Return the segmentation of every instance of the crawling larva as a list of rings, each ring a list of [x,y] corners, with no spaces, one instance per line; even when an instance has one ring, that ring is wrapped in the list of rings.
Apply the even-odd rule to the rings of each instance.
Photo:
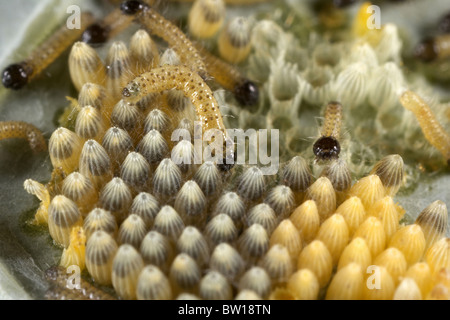
[[[420,96],[413,92],[408,90],[401,95],[400,101],[404,108],[413,112],[417,119],[426,139],[436,148],[440,151],[446,160],[448,165],[450,165],[450,135],[445,131],[428,105]]]
[[[47,148],[46,140],[43,136],[41,131],[33,125],[25,122],[19,121],[0,121],[0,140],[12,138],[22,138],[27,139],[32,150],[36,153],[46,150]]]
[[[340,144],[338,140],[340,133],[341,126],[342,122],[342,105],[338,102],[330,102],[326,108],[325,114],[325,118],[321,133],[321,137],[314,143],[313,147],[313,151],[316,156],[317,160],[328,160],[338,158],[340,151]]]
[[[24,61],[10,65],[3,70],[2,75],[2,82],[4,87],[15,90],[20,89],[37,76],[53,62],[57,58],[72,44],[81,36],[84,31],[94,20],[92,14],[88,13],[81,13],[81,24],[79,29],[68,29],[65,23],[55,34],[54,34],[27,57]]]
[[[183,92],[185,96],[189,98],[196,108],[196,112],[202,124],[203,131],[205,132],[210,129],[218,129],[226,136],[226,129],[224,125],[217,101],[214,97],[212,91],[198,74],[183,66],[165,66],[160,68],[156,68],[149,72],[142,74],[134,79],[124,88],[122,93],[124,100],[132,103],[138,101],[144,96],[153,93],[174,88]]]

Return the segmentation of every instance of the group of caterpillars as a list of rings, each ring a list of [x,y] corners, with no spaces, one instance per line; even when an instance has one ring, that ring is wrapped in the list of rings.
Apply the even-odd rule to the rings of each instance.
[[[211,128],[218,129],[226,136],[225,129],[217,103],[205,80],[213,79],[226,89],[232,91],[237,101],[244,106],[253,105],[258,102],[259,95],[258,86],[239,72],[235,66],[219,59],[204,49],[198,44],[194,44],[180,29],[162,16],[148,4],[154,1],[126,1],[121,4],[120,9],[116,9],[101,21],[96,23],[90,13],[83,13],[81,17],[82,28],[77,30],[68,30],[64,25],[53,36],[32,52],[28,58],[21,62],[9,65],[2,73],[2,82],[6,88],[17,90],[23,87],[38,75],[64,51],[72,44],[79,39],[90,44],[99,44],[124,30],[134,21],[138,22],[153,34],[158,36],[167,42],[169,47],[174,48],[184,65],[162,69],[155,68],[140,75],[124,88],[123,97],[128,100],[137,100],[152,92],[175,88],[182,91],[196,105],[196,111],[205,131]],[[221,41],[226,48],[225,52],[232,58],[237,56],[240,61],[250,53],[250,30],[246,30],[247,41],[243,43],[230,36]],[[29,131],[38,132],[37,128],[30,124],[11,122],[4,122],[0,132],[0,138],[27,137]],[[191,12],[203,11],[205,6],[214,5],[215,1],[207,0],[201,2],[204,6],[199,8],[194,6]],[[71,77],[77,87],[79,74]],[[211,102],[200,103],[203,96]],[[152,87],[145,85],[149,81],[156,85]],[[91,70],[98,76],[99,70]],[[171,78],[165,79],[169,73]],[[179,81],[184,78],[184,82]]]
[[[176,50],[185,65],[160,67],[142,73],[127,84],[121,92],[121,96],[126,102],[135,103],[148,94],[174,88],[181,91],[194,105],[204,131],[211,128],[220,130],[226,137],[226,129],[223,123],[218,104],[205,80],[211,77],[226,89],[233,92],[237,101],[243,106],[256,104],[258,100],[258,86],[241,74],[237,68],[219,59],[197,44],[193,43],[181,30],[163,17],[149,5],[152,1],[124,1],[121,6],[100,22],[94,23],[93,17],[85,12],[82,17],[84,29],[69,32],[65,27],[56,32],[52,37],[30,55],[25,61],[11,65],[3,71],[2,80],[5,87],[16,90],[21,88],[37,76],[64,51],[78,39],[91,44],[102,43],[128,27],[134,21],[138,21],[150,32],[160,37]],[[427,104],[415,92],[407,91],[400,96],[400,101],[405,108],[414,112],[427,140],[441,152],[450,166],[450,137],[441,126]],[[343,115],[343,106],[338,102],[333,101],[328,103],[325,109],[324,120],[320,136],[313,145],[313,151],[317,161],[332,161],[338,159],[341,149],[339,140]],[[46,142],[40,131],[31,124],[16,121],[0,122],[0,139],[15,138],[27,138],[34,152],[46,150]],[[250,47],[244,48],[238,43],[231,41],[222,40],[223,50],[228,51],[237,48],[239,57],[247,55]],[[213,14],[203,16],[203,23],[212,25],[207,31],[212,31],[219,20]],[[203,29],[195,30],[195,25],[190,28],[192,35],[202,38]],[[202,3],[207,1],[196,1],[190,14],[197,18],[199,14],[194,11]],[[52,277],[57,280],[61,271],[54,269]],[[445,57],[445,53],[441,48],[439,58]],[[347,184],[341,188],[347,189]]]
[[[182,78],[204,85],[202,81],[193,80],[199,75],[202,80],[211,77],[223,87],[233,92],[236,99],[243,106],[255,105],[258,101],[259,93],[257,84],[242,75],[236,67],[219,59],[198,44],[190,41],[185,34],[151,7],[156,1],[148,0],[144,2],[134,1],[126,1],[121,4],[121,8],[113,11],[100,21],[96,22],[90,13],[83,13],[81,17],[81,29],[69,30],[64,26],[34,51],[24,61],[9,65],[2,73],[2,82],[6,88],[17,90],[23,87],[37,76],[70,46],[77,40],[93,45],[99,45],[126,29],[134,21],[139,22],[154,34],[164,39],[171,47],[175,48],[185,64],[189,64],[189,68],[182,67],[158,69],[140,75],[128,84],[123,91],[123,97],[133,102],[155,90],[175,88],[180,89],[189,87],[178,80]],[[400,99],[401,103],[415,114],[427,140],[442,153],[447,162],[450,163],[450,137],[444,130],[427,104],[413,92],[406,91]],[[199,0],[194,3],[189,15],[188,25],[191,35],[198,39],[208,38],[216,34],[222,25],[224,18],[223,1]],[[249,53],[251,47],[249,32],[247,23],[240,18],[233,20],[226,32],[222,32],[219,38],[219,50],[226,59],[234,63],[242,61]],[[325,122],[322,134],[313,146],[313,151],[319,161],[338,157],[340,150],[339,139],[339,131],[329,131],[340,126],[342,114],[338,103],[331,103],[325,112]],[[449,47],[449,16],[444,16],[438,27],[444,34],[425,39],[416,48],[415,53],[418,58],[424,61],[431,61],[447,58],[450,54]],[[32,124],[15,121],[0,122],[0,139],[17,138],[27,138],[33,151],[38,152],[46,149],[45,140],[39,130]],[[217,105],[197,105],[197,114],[204,124],[203,129],[216,128],[225,133],[225,128]],[[337,8],[347,7],[356,1],[333,1]],[[192,86],[184,92],[186,96],[195,96],[198,88]],[[234,4],[261,2],[261,0],[228,1]],[[160,81],[169,73],[176,77],[176,81]],[[144,85],[146,82],[159,83],[159,88]]]

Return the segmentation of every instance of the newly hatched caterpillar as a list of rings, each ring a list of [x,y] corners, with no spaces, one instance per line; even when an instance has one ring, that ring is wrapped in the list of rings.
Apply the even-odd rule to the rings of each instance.
[[[27,139],[32,150],[36,153],[43,151],[47,149],[47,145],[44,137],[41,131],[33,125],[25,122],[19,121],[0,121],[0,140],[12,138],[22,138]]]
[[[23,87],[42,72],[72,44],[81,36],[84,31],[94,20],[92,14],[88,13],[82,13],[80,19],[81,19],[80,28],[68,29],[66,24],[65,24],[47,40],[30,54],[24,61],[10,65],[3,70],[2,75],[2,82],[4,86],[9,89],[17,90]]]
[[[413,112],[417,119],[426,139],[436,148],[440,151],[446,160],[448,165],[450,165],[450,136],[444,129],[438,121],[429,106],[420,96],[413,92],[408,90],[401,95],[400,101],[404,108]]]
[[[342,105],[338,102],[330,102],[326,108],[325,114],[325,118],[321,133],[321,137],[314,143],[313,147],[313,151],[315,155],[317,160],[328,160],[338,158],[340,151],[340,144],[338,140],[340,133],[342,121]]]
[[[220,112],[218,108],[218,104],[213,95],[211,90],[206,84],[200,76],[184,66],[165,66],[140,75],[133,80],[124,88],[122,93],[125,100],[131,102],[136,102],[146,95],[157,92],[174,88],[182,91],[186,97],[190,98],[196,109],[202,123],[204,131],[213,128],[218,129],[225,133],[225,129]]]
[[[137,77],[133,80],[124,88],[122,93],[125,101],[130,102],[136,102],[146,95],[157,92],[174,88],[183,92],[185,96],[189,98],[195,107],[197,115],[201,124],[204,133],[211,129],[219,131],[223,136],[223,144],[228,140],[226,130],[218,104],[211,90],[198,74],[183,66],[165,66],[163,67],[154,69]],[[228,147],[225,154],[227,166],[229,162],[228,156],[230,151]]]

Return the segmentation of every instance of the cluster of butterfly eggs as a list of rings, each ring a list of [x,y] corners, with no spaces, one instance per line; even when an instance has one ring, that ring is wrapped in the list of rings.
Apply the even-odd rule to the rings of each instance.
[[[260,169],[253,167],[246,170],[239,181],[236,192],[221,190],[222,174],[212,162],[205,162],[196,170],[192,180],[186,181],[181,188],[187,170],[183,170],[168,159],[161,160],[153,175],[152,186],[147,186],[149,173],[131,175],[146,178],[133,180],[126,173],[131,162],[135,173],[142,171],[136,163],[145,163],[146,159],[137,152],[129,152],[120,168],[120,177],[115,177],[102,188],[97,199],[96,189],[89,179],[79,172],[70,173],[62,184],[62,195],[55,196],[49,206],[49,228],[53,239],[71,249],[71,234],[80,231],[75,227],[82,225],[87,241],[85,257],[87,270],[98,284],[112,284],[120,298],[169,299],[184,294],[197,295],[204,299],[231,299],[238,290],[240,298],[283,298],[314,299],[330,281],[335,266],[337,271],[327,291],[327,298],[392,298],[395,292],[399,299],[405,284],[416,285],[424,297],[429,293],[432,274],[448,265],[449,241],[445,236],[447,213],[446,205],[438,200],[423,211],[415,224],[398,229],[402,211],[394,203],[392,197],[400,187],[403,176],[403,161],[396,155],[386,157],[375,166],[372,173],[351,186],[351,180],[343,160],[334,161],[314,183],[307,161],[297,155],[283,169],[280,179],[283,183],[266,192],[266,185]],[[381,267],[382,282],[390,284],[381,291],[363,291],[363,271],[372,263]],[[342,283],[352,283],[356,280],[355,289],[342,291]],[[398,282],[406,273],[408,265],[408,281],[401,287]],[[128,136],[126,132],[118,127],[109,130]],[[419,262],[426,248],[430,246],[426,255],[426,263]],[[68,259],[63,256],[63,260],[72,263],[74,259]],[[87,144],[99,146],[90,139]],[[152,189],[153,195],[144,191]],[[101,207],[92,209],[99,202]],[[410,286],[403,292],[410,293]]]
[[[398,229],[399,210],[388,196],[379,176],[374,174],[362,179],[348,191],[349,198],[336,208],[336,192],[329,178],[323,177],[308,187],[311,178],[306,161],[297,156],[289,162],[282,174],[285,185],[276,186],[268,192],[263,203],[251,201],[253,197],[260,198],[264,191],[263,183],[255,183],[257,170],[248,168],[238,187],[242,197],[231,191],[222,193],[214,207],[211,219],[203,228],[202,215],[192,217],[185,210],[193,201],[184,201],[180,208],[176,201],[183,197],[182,189],[188,186],[191,190],[183,196],[189,195],[198,202],[202,191],[189,180],[177,194],[174,207],[168,205],[160,206],[157,198],[146,192],[139,193],[131,203],[131,213],[117,229],[117,219],[105,209],[95,208],[85,218],[83,228],[88,240],[86,250],[86,266],[94,280],[101,284],[112,284],[122,298],[169,299],[180,293],[198,294],[203,299],[232,299],[234,287],[252,297],[315,299],[319,290],[329,282],[335,266],[338,270],[327,292],[327,298],[350,298],[385,299],[392,298],[402,276],[415,280],[412,287],[420,289],[420,296],[429,294],[432,275],[448,264],[448,241],[445,237],[447,210],[443,202],[437,201],[425,209],[414,224]],[[60,241],[67,241],[71,226],[81,224],[81,216],[74,202],[63,196],[55,196],[49,209],[49,227],[53,225],[52,218],[63,212],[66,216],[71,206],[74,224],[66,227]],[[363,292],[363,270],[372,263],[380,267],[384,290]],[[399,160],[397,156],[384,158],[373,170],[382,176],[385,165]],[[306,200],[294,210],[296,197],[303,191],[291,191],[302,184]],[[360,291],[348,290],[342,291],[342,284],[357,281]],[[426,262],[419,262],[426,248],[430,246],[426,255]],[[193,217],[195,224],[184,223]],[[56,240],[58,232],[49,231]],[[204,268],[212,269],[202,277]],[[80,178],[78,172],[70,175]],[[246,211],[249,203],[255,204]],[[396,298],[402,298],[399,290]],[[56,228],[61,232],[61,224]],[[106,192],[106,186],[100,197]],[[61,208],[65,202],[65,211]]]
[[[376,165],[372,174],[351,186],[352,180],[344,161],[334,159],[313,184],[308,163],[298,155],[285,166],[280,177],[281,184],[266,192],[266,184],[260,168],[249,167],[241,177],[235,191],[228,189],[223,174],[214,163],[206,162],[197,168],[192,165],[176,165],[168,156],[170,148],[173,155],[192,157],[191,142],[181,141],[173,147],[167,138],[174,122],[164,111],[148,107],[162,95],[150,96],[134,105],[120,99],[120,90],[135,74],[128,69],[139,64],[127,62],[126,46],[118,42],[112,46],[108,65],[117,67],[105,69],[98,57],[83,60],[90,49],[87,45],[76,44],[73,50],[82,49],[81,59],[74,59],[83,71],[72,77],[80,92],[78,103],[81,107],[73,132],[64,128],[56,129],[50,140],[49,149],[53,167],[62,169],[67,175],[61,187],[61,194],[48,201],[48,223],[51,236],[66,248],[61,259],[63,264],[84,264],[95,281],[100,284],[112,284],[119,296],[125,298],[170,299],[186,292],[207,299],[232,298],[237,290],[240,297],[253,298],[288,297],[313,299],[330,281],[335,265],[338,270],[327,290],[327,298],[393,298],[394,289],[412,285],[410,280],[395,286],[404,272],[394,269],[399,263],[392,263],[393,256],[398,261],[402,255],[411,270],[429,267],[429,275],[438,274],[441,267],[448,267],[449,242],[445,236],[447,209],[442,202],[435,202],[423,211],[416,224],[398,229],[401,212],[392,199],[402,182],[403,162],[399,156],[387,156]],[[373,297],[362,286],[363,272],[371,256],[381,266],[383,279],[391,279],[392,286],[377,297]],[[192,123],[187,119],[180,121],[178,126],[192,131]],[[419,286],[424,283],[411,271],[410,279]],[[342,283],[354,285],[355,290],[342,291]],[[175,107],[162,106],[168,112],[186,107]],[[427,245],[426,263],[419,262]],[[430,292],[421,287],[421,294],[424,298]],[[130,56],[139,51],[130,46]],[[85,253],[82,240],[85,235],[87,241]],[[152,54],[152,64],[157,62],[157,55]],[[88,80],[106,85],[84,83]],[[85,79],[86,70],[94,70]],[[76,79],[84,79],[77,86]]]

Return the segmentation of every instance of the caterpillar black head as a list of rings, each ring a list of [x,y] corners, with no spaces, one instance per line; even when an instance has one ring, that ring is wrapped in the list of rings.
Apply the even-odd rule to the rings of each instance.
[[[104,27],[97,23],[95,23],[88,27],[83,33],[81,39],[84,42],[91,45],[100,45],[106,42],[108,38],[108,29]]]
[[[333,159],[338,158],[340,151],[340,146],[339,142],[336,138],[329,136],[322,136],[314,143],[313,147],[313,151],[318,160],[329,160]]]
[[[257,85],[253,82],[249,80],[246,80],[235,86],[234,95],[236,99],[241,105],[245,106],[249,106],[254,105],[258,102],[259,98],[259,90]]]
[[[134,15],[136,14],[144,8],[145,6],[141,1],[133,0],[129,0],[121,3],[120,8],[123,14],[128,15]]]

